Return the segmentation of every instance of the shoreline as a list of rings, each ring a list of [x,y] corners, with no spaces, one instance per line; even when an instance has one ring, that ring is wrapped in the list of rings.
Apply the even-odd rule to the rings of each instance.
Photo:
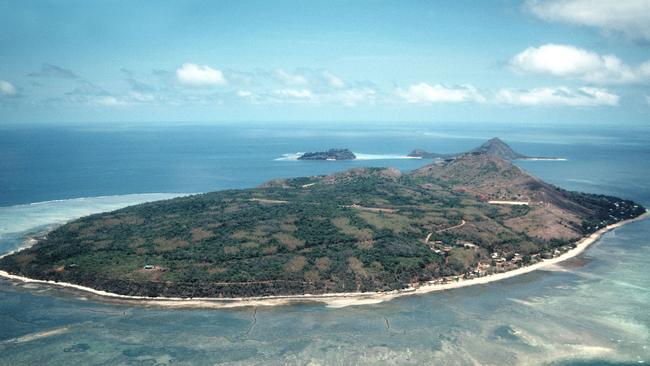
[[[411,295],[418,295],[476,285],[486,284],[524,274],[553,265],[577,256],[583,252],[603,235],[608,232],[629,223],[642,220],[650,216],[650,211],[646,211],[643,215],[607,226],[577,241],[576,247],[556,257],[540,261],[534,264],[509,271],[466,280],[462,279],[456,282],[441,284],[422,284],[416,288],[412,287],[385,292],[354,292],[321,294],[281,295],[261,297],[239,298],[190,298],[168,297],[154,297],[123,295],[108,292],[70,283],[47,280],[39,280],[17,275],[13,275],[0,269],[0,277],[13,281],[27,283],[43,284],[86,293],[100,301],[111,302],[128,305],[153,306],[172,308],[229,308],[253,306],[276,306],[303,303],[322,303],[328,307],[337,308],[356,305],[375,304],[401,297]],[[24,246],[13,251],[3,254],[0,258],[16,253],[31,246]]]
[[[565,161],[569,160],[567,158],[553,157],[528,157],[524,158],[517,159],[515,160],[532,161]]]

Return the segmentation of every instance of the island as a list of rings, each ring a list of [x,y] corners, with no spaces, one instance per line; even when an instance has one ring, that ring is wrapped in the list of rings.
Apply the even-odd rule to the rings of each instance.
[[[422,289],[449,288],[456,283],[477,281],[524,272],[548,261],[560,260],[582,249],[606,230],[643,215],[646,208],[630,200],[602,195],[567,191],[536,178],[511,162],[486,151],[476,151],[436,162],[407,173],[391,168],[358,168],[329,175],[273,180],[256,188],[219,191],[142,204],[74,220],[47,233],[32,246],[0,258],[0,275],[14,279],[55,283],[103,295],[131,299],[195,299],[238,300],[274,298],[286,299],[353,296],[414,293]]]
[[[298,160],[353,160],[357,158],[354,153],[348,149],[330,149],[322,152],[309,152],[305,153],[298,157]]]
[[[456,158],[468,153],[477,154],[484,154],[507,160],[563,160],[565,159],[554,157],[542,157],[526,156],[515,151],[508,145],[499,138],[495,137],[487,141],[482,145],[467,152],[446,154],[429,152],[422,149],[416,149],[410,152],[407,156],[428,159],[451,159]]]

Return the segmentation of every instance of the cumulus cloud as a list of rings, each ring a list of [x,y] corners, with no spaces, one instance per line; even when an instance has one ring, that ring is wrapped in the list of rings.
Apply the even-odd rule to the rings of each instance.
[[[526,4],[526,8],[533,14],[544,20],[597,28],[606,33],[615,33],[622,34],[631,39],[649,41],[650,37],[650,2],[646,0],[548,0],[544,1],[538,0],[529,0]]]
[[[227,81],[222,71],[210,67],[206,65],[199,65],[191,63],[186,63],[176,70],[176,75],[177,79],[181,84],[192,87],[198,87],[217,86],[226,85]]]
[[[556,87],[545,87],[521,90],[504,88],[494,93],[481,94],[473,85],[463,85],[456,87],[448,87],[438,84],[432,86],[426,83],[413,84],[406,90],[398,89],[398,95],[409,103],[425,104],[444,103],[456,103],[467,102],[501,104],[524,106],[562,106],[581,107],[614,106],[619,105],[619,96],[610,92],[606,89],[589,87],[571,88],[562,86]]]
[[[156,90],[153,86],[146,83],[140,81],[132,77],[125,79],[131,89],[136,92],[143,93],[150,93]]]
[[[7,81],[3,80],[0,80],[0,93],[4,96],[13,96],[17,94],[17,90],[15,86],[11,83]]]
[[[155,95],[151,93],[145,93],[134,91],[133,91],[129,93],[129,95],[130,99],[136,102],[143,103],[149,103],[155,101],[156,99]]]
[[[254,94],[250,91],[246,90],[240,90],[236,93],[239,97],[243,98],[247,98],[252,96]]]
[[[324,71],[323,73],[323,77],[325,78],[329,85],[330,86],[337,88],[342,88],[345,86],[345,82],[337,76],[332,73],[328,71]]]
[[[480,94],[476,88],[470,85],[463,85],[455,87],[448,87],[440,84],[430,85],[423,82],[421,83],[412,85],[405,89],[399,88],[397,92],[399,96],[406,100],[407,102],[417,104],[449,103],[472,102],[485,102],[485,97]]]
[[[284,88],[261,91],[253,91],[244,89],[236,91],[234,95],[249,102],[256,104],[280,104],[284,103],[297,104],[325,104],[342,105],[352,107],[366,103],[374,103],[380,94],[374,89],[367,87],[352,88],[329,90],[316,90],[305,88]]]
[[[610,92],[605,89],[597,88],[583,87],[575,89],[559,86],[561,87],[547,87],[524,90],[502,89],[495,95],[495,102],[505,104],[527,106],[560,106],[583,107],[612,106],[617,106],[619,103],[619,96]]]
[[[145,94],[134,91],[124,95],[111,93],[102,87],[87,80],[79,79],[76,82],[77,86],[60,98],[53,98],[49,100],[50,103],[69,104],[81,104],[98,107],[115,107],[131,105],[135,103],[150,102],[154,99],[154,95]]]
[[[381,104],[393,105],[399,103],[421,105],[432,105],[438,103],[471,103],[502,104],[520,106],[563,106],[580,107],[615,106],[619,104],[619,96],[603,88],[593,87],[572,88],[566,87],[546,87],[521,90],[505,88],[500,90],[478,89],[471,84],[449,85],[421,82],[389,89],[368,81],[343,80],[327,69],[298,69],[290,73],[281,69],[246,72],[227,70],[223,72],[204,65],[185,63],[176,70],[154,70],[153,75],[140,80],[133,71],[122,69],[123,84],[110,90],[76,75],[68,92],[43,101],[53,105],[66,105],[73,104],[97,107],[115,107],[162,103],[169,105],[212,105],[216,103],[285,104],[312,106],[321,105],[355,106]],[[531,47],[512,58],[510,66],[521,72],[546,74],[595,82],[624,83],[641,80],[650,80],[650,60],[635,67],[630,67],[614,56],[602,56],[596,53],[566,45],[545,45],[537,48]],[[59,68],[44,66],[39,74],[66,78],[70,76]],[[0,96],[18,94],[15,87],[8,82],[0,80]],[[220,85],[228,85],[219,92],[211,89],[192,90],[178,85],[197,87]]]
[[[41,66],[41,71],[33,72],[26,75],[30,77],[47,78],[52,78],[73,79],[77,79],[79,78],[75,73],[68,69],[66,69],[56,65],[46,63]]]
[[[102,97],[97,97],[89,99],[88,102],[89,104],[108,107],[123,106],[127,105],[129,103],[128,102],[122,99],[118,99],[117,97],[111,96],[100,96]]]
[[[552,44],[548,44],[538,47],[530,47],[513,57],[509,63],[512,68],[520,72],[546,74],[559,77],[574,78],[593,83],[612,84],[634,83],[647,82],[650,78],[650,60],[637,67],[631,67],[614,55],[600,55],[594,52],[568,45]]]
[[[283,83],[287,85],[295,85],[293,86],[307,85],[309,82],[307,78],[303,75],[299,74],[293,74],[281,69],[277,69],[274,74],[277,78]]]
[[[347,89],[340,92],[336,94],[334,99],[340,102],[345,105],[350,107],[355,106],[359,104],[366,103],[372,103],[376,100],[377,96],[377,91],[373,89],[369,88],[357,88],[355,89]]]
[[[311,90],[303,88],[304,89],[278,89],[273,91],[272,94],[277,97],[285,99],[294,100],[301,100],[306,101],[314,99],[314,95]]]

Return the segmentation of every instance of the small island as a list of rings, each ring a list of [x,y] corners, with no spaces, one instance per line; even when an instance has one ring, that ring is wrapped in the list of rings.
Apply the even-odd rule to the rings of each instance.
[[[298,160],[353,160],[357,158],[354,153],[348,149],[330,149],[322,152],[309,152],[305,153],[298,157]]]
[[[425,159],[453,159],[469,153],[476,154],[483,154],[496,157],[510,161],[515,160],[564,160],[564,159],[553,157],[542,157],[526,156],[515,151],[507,144],[497,137],[495,137],[487,141],[482,145],[467,152],[451,154],[437,153],[429,152],[422,149],[416,149],[410,152],[408,156],[413,157],[417,157]]]
[[[511,161],[516,160],[565,160],[565,159],[553,157],[542,157],[528,156],[517,152],[499,138],[495,137],[475,148],[465,152],[455,153],[439,153],[429,152],[423,149],[414,149],[406,156],[411,158],[434,159],[455,159],[467,154],[482,154],[492,156]],[[347,160],[354,160],[358,157],[348,149],[330,149],[326,151],[302,153],[296,160],[326,160],[330,161]]]
[[[391,168],[358,168],[329,175],[273,180],[257,188],[220,191],[137,205],[114,211],[87,216],[58,227],[39,239],[33,246],[0,258],[0,274],[10,278],[31,281],[49,281],[102,295],[139,300],[153,299],[175,301],[187,298],[245,302],[249,299],[319,299],[319,295],[334,298],[371,294],[404,294],[424,289],[449,288],[457,283],[477,281],[520,273],[583,249],[605,231],[644,214],[646,208],[632,201],[615,197],[567,191],[534,177],[507,160],[484,151],[474,151],[457,157],[440,160],[408,173]]]

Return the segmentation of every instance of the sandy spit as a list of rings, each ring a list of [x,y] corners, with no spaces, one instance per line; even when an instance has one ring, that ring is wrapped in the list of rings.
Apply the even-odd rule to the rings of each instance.
[[[276,296],[241,298],[186,298],[133,296],[116,294],[70,283],[41,280],[11,274],[0,270],[0,277],[19,282],[51,285],[91,294],[96,300],[132,305],[165,307],[172,308],[230,308],[252,306],[275,306],[311,302],[321,303],[333,308],[338,308],[357,305],[376,304],[402,296],[426,294],[431,292],[449,290],[468,286],[484,284],[513,277],[551,266],[574,257],[580,254],[607,232],[631,222],[642,220],[650,216],[650,211],[636,218],[619,222],[608,226],[578,241],[575,248],[559,256],[510,271],[487,276],[444,284],[425,284],[418,287],[386,292],[359,292]],[[11,251],[0,258],[15,253]]]

